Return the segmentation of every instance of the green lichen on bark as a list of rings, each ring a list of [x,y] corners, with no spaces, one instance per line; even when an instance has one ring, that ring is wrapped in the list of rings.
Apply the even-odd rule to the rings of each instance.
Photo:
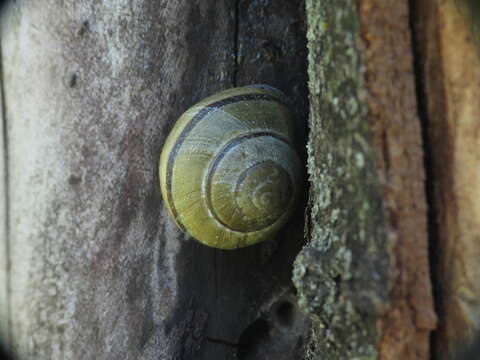
[[[376,329],[376,318],[385,307],[388,292],[387,285],[388,253],[380,190],[376,173],[367,114],[366,95],[362,81],[362,73],[357,2],[353,0],[307,0],[309,64],[310,114],[310,134],[308,146],[308,163],[310,186],[310,217],[309,242],[296,259],[293,280],[298,290],[299,304],[313,319],[312,337],[305,359],[377,359],[378,335]]]

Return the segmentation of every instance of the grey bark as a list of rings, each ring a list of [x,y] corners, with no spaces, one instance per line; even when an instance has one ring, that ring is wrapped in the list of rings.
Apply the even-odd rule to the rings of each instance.
[[[23,359],[290,359],[300,356],[308,327],[305,318],[297,311],[290,279],[292,262],[303,242],[303,217],[300,213],[276,239],[258,246],[230,252],[206,248],[178,232],[162,204],[157,175],[159,154],[169,129],[181,112],[203,97],[236,84],[267,83],[286,91],[299,118],[299,134],[302,139],[306,111],[304,27],[302,1],[274,5],[260,1],[110,1],[40,1],[17,1],[7,10],[2,27],[2,56],[8,161],[8,238],[2,238],[1,246],[9,245],[0,261],[1,287],[10,282],[7,301],[11,304],[9,314],[2,314],[1,324],[11,324],[12,346]],[[10,259],[11,270],[5,271],[5,256]]]
[[[294,280],[299,292],[301,307],[314,318],[310,348],[307,353],[307,359],[376,359],[378,355],[378,335],[376,329],[376,307],[388,302],[388,293],[386,288],[389,259],[386,247],[383,209],[374,169],[374,158],[369,127],[365,126],[367,110],[361,92],[364,87],[360,70],[361,62],[360,50],[357,46],[360,28],[356,1],[326,2],[310,0],[308,4],[309,35],[309,69],[311,100],[311,110],[308,166],[311,182],[309,243],[298,256],[295,266]],[[358,261],[368,257],[369,261]]]

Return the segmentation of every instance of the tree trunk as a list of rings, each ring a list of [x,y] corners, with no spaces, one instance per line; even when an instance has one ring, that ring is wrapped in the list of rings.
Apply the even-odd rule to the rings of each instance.
[[[275,239],[257,246],[235,251],[214,250],[194,242],[176,229],[161,202],[158,177],[159,155],[167,133],[180,114],[199,99],[222,89],[249,83],[267,83],[285,90],[298,116],[298,132],[305,135],[306,113],[306,61],[303,2],[292,1],[269,5],[262,1],[102,1],[40,1],[17,1],[7,10],[2,30],[2,56],[6,145],[6,193],[8,237],[2,237],[1,284],[10,284],[7,294],[2,290],[1,305],[8,301],[8,314],[1,314],[3,330],[7,326],[14,350],[24,359],[299,359],[308,333],[308,321],[296,308],[291,280],[292,263],[303,242],[303,218],[301,214]]]
[[[0,336],[23,359],[237,359],[242,360],[323,359],[447,359],[477,331],[480,290],[476,282],[479,265],[477,190],[478,185],[477,124],[480,114],[480,44],[464,3],[454,0],[298,0],[280,1],[250,0],[154,1],[18,0],[7,8],[1,30],[1,61],[0,216],[0,308]],[[158,159],[166,136],[180,114],[197,101],[220,90],[251,83],[266,83],[285,91],[296,115],[298,144],[307,164],[310,187],[295,217],[274,239],[246,249],[226,251],[204,247],[178,230],[163,207],[158,180]]]
[[[480,288],[478,284],[480,246],[478,240],[480,217],[476,206],[479,164],[477,130],[480,117],[480,44],[478,40],[480,20],[478,2],[446,0],[394,1],[361,0],[357,2],[307,0],[310,92],[311,107],[308,166],[311,180],[309,242],[300,254],[295,265],[294,280],[299,291],[299,303],[313,318],[313,334],[307,352],[307,359],[431,359],[451,359],[478,334]],[[429,271],[431,261],[439,325],[430,342],[429,335],[436,325]],[[478,358],[478,345],[472,349],[473,358]]]
[[[314,318],[313,333],[306,359],[429,359],[429,333],[437,325],[432,300],[428,258],[427,209],[425,197],[421,127],[417,111],[408,2],[391,0],[331,1],[307,0],[310,91],[311,108],[308,165],[311,183],[310,196],[310,240],[296,261],[294,279],[299,292],[300,305]]]

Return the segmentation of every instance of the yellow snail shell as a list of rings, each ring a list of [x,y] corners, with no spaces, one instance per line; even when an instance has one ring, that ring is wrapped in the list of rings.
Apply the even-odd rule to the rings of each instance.
[[[233,249],[252,245],[269,238],[284,225],[295,207],[302,181],[301,165],[293,144],[294,122],[292,114],[287,105],[285,95],[272,87],[261,85],[252,85],[227,90],[216,94],[201,101],[189,109],[179,118],[166,141],[161,154],[159,171],[162,196],[170,213],[178,226],[203,244],[222,249]]]

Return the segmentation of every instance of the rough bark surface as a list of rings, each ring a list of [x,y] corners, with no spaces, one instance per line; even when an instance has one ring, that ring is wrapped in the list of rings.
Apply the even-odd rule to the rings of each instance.
[[[8,147],[9,215],[9,238],[0,245],[10,244],[7,256],[11,259],[9,300],[12,344],[23,359],[290,359],[300,356],[308,328],[306,318],[297,311],[290,278],[293,259],[303,243],[303,218],[299,215],[275,240],[253,247],[229,252],[208,248],[187,238],[176,229],[162,205],[158,181],[158,157],[168,131],[182,111],[205,96],[238,83],[265,82],[286,91],[299,116],[299,133],[304,133],[301,115],[306,113],[305,60],[302,1],[276,5],[268,1],[103,1],[41,1],[17,1],[8,10],[2,28],[2,56]],[[257,39],[267,38],[264,51]]]
[[[417,114],[407,1],[330,1],[308,0],[307,4],[311,117],[308,162],[311,187],[310,194],[311,225],[308,245],[302,250],[295,264],[294,281],[299,291],[301,306],[314,317],[313,334],[307,359],[429,359],[429,333],[435,326],[428,262],[427,221],[420,123]]]
[[[360,8],[362,47],[362,61],[364,65],[364,80],[367,91],[368,120],[371,127],[378,174],[383,193],[382,197],[387,217],[388,240],[392,248],[389,284],[390,300],[387,311],[378,321],[378,329],[381,336],[379,347],[381,359],[427,359],[429,355],[429,334],[436,326],[436,318],[433,307],[432,290],[429,269],[424,163],[421,130],[415,88],[412,45],[408,1],[394,1],[362,0]]]
[[[473,31],[474,27],[467,16],[468,10],[463,6],[468,2],[448,0],[424,0],[416,3],[415,15],[417,51],[419,55],[418,70],[423,74],[422,79],[425,116],[429,139],[429,162],[432,168],[432,196],[435,212],[435,240],[433,249],[434,269],[439,316],[441,320],[439,329],[434,339],[436,359],[447,359],[461,345],[471,340],[474,333],[480,331],[480,237],[480,208],[478,200],[480,196],[480,175],[478,171],[480,164],[479,146],[480,114],[480,43],[478,34]]]

